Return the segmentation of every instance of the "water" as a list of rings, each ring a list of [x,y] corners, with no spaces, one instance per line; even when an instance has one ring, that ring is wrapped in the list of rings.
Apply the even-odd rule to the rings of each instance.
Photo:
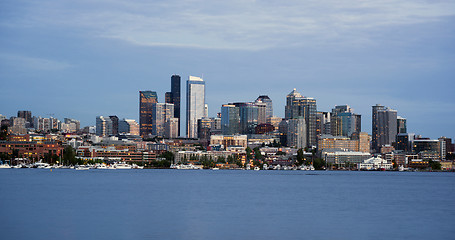
[[[42,169],[0,169],[0,239],[7,239],[455,239],[455,173],[382,172],[298,171],[184,170],[100,170],[78,171],[67,169],[48,170]]]

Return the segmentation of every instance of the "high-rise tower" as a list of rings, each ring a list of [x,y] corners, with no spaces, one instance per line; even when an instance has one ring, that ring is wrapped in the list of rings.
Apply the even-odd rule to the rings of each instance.
[[[381,147],[385,145],[391,145],[395,141],[397,133],[397,111],[389,108],[387,108],[381,105],[377,104],[378,105],[372,106],[372,148],[377,152],[379,152]]]
[[[317,112],[316,99],[307,97],[304,97],[294,89],[291,93],[287,95],[286,100],[285,115],[286,119],[293,119],[301,117],[305,118],[306,130],[306,143],[308,147],[317,146],[317,141],[316,114]]]
[[[139,95],[140,110],[139,115],[140,135],[143,137],[148,136],[146,135],[152,134],[153,124],[152,120],[153,118],[153,111],[152,107],[153,103],[157,103],[158,102],[158,98],[156,92],[152,91],[141,91],[140,90]]]
[[[166,103],[170,103],[174,104],[174,117],[179,119],[178,120],[178,134],[180,137],[180,116],[181,110],[180,112],[181,92],[181,77],[178,75],[172,75],[171,78],[171,92],[167,92],[166,95]]]
[[[203,79],[198,77],[193,76],[189,76],[189,78],[187,81],[187,90],[186,94],[187,98],[186,107],[186,121],[187,137],[192,138],[197,138],[198,135],[197,130],[197,120],[204,117],[205,107],[205,83]]]

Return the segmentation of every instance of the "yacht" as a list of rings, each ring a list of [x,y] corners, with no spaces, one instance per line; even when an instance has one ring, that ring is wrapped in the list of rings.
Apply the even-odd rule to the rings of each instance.
[[[261,169],[257,166],[255,167],[254,168],[255,171],[259,171]]]
[[[217,167],[213,167],[212,170],[219,170],[219,168]]]
[[[136,164],[132,164],[132,168],[135,169],[142,169],[145,167],[143,166],[139,166]]]
[[[0,169],[7,169],[8,167],[8,169],[12,167],[10,165],[5,163],[6,164],[1,164],[0,167]]]
[[[114,165],[115,169],[132,169],[132,166],[128,164],[124,163],[117,163],[115,164]]]
[[[91,169],[87,166],[83,165],[78,165],[80,166],[76,166],[75,169],[76,170],[87,170]]]

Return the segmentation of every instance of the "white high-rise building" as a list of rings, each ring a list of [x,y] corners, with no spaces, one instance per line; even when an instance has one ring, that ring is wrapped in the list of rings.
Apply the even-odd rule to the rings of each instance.
[[[197,138],[198,134],[197,129],[197,120],[203,118],[205,114],[205,83],[203,79],[198,77],[190,76],[187,82],[187,94],[186,117],[187,117],[186,121],[187,137],[192,138]]]

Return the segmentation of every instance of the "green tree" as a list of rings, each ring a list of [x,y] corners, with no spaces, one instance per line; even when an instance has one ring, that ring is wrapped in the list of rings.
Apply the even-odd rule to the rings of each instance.
[[[166,151],[159,155],[160,158],[164,158],[168,161],[173,162],[174,160],[174,155],[173,153],[169,151]]]
[[[301,147],[297,152],[296,161],[297,165],[299,165],[299,166],[304,164],[305,162],[305,160],[303,150]]]
[[[326,163],[325,162],[322,158],[315,158],[313,162],[313,165],[316,170],[320,170],[324,169]]]
[[[433,170],[441,170],[441,165],[439,161],[437,161],[429,160],[429,167]]]
[[[62,161],[64,165],[74,165],[79,164],[79,162],[77,158],[74,156],[76,156],[75,151],[70,145],[68,145],[64,148],[63,152]]]

